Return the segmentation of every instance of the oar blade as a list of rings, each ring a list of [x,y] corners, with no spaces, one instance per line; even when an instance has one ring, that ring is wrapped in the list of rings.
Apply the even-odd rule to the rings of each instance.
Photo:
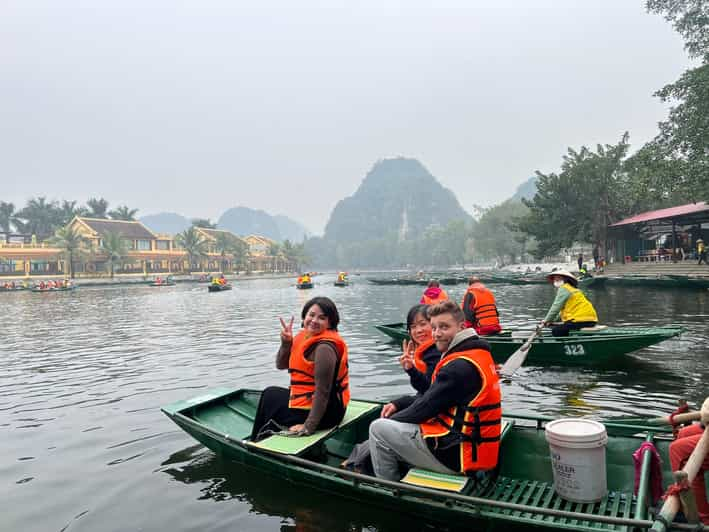
[[[500,369],[499,372],[503,377],[510,377],[522,366],[526,359],[527,355],[531,348],[533,340],[541,333],[541,327],[537,327],[528,338],[505,362]]]

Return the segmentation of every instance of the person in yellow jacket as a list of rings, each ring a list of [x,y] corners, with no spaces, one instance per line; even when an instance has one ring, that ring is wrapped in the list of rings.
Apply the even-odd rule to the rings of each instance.
[[[557,295],[544,320],[544,326],[552,326],[552,335],[556,337],[568,336],[570,331],[595,326],[599,320],[594,307],[581,291],[577,288],[578,282],[575,276],[566,270],[557,270],[546,277],[557,289]],[[563,322],[561,324],[551,325],[559,319]]]

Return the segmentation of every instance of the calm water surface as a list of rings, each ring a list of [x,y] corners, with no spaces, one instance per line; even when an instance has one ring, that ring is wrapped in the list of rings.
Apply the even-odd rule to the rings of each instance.
[[[291,317],[315,294],[334,298],[342,315],[341,333],[350,346],[352,395],[368,399],[385,399],[409,392],[408,380],[396,364],[397,349],[372,327],[377,323],[401,321],[408,307],[419,300],[421,288],[368,285],[363,277],[355,277],[355,284],[344,289],[331,286],[335,276],[319,276],[313,291],[296,291],[291,279],[240,281],[231,292],[208,294],[206,286],[81,288],[71,294],[0,293],[2,309],[0,399],[0,531],[220,531],[344,530],[348,531],[435,530],[441,527],[345,501],[332,500],[225,462],[190,438],[159,411],[161,406],[216,386],[259,387],[274,384],[287,385],[287,373],[275,371],[273,362],[278,343],[278,316]],[[549,415],[663,415],[671,412],[680,396],[698,402],[706,395],[709,375],[708,291],[677,291],[611,287],[590,292],[603,323],[637,325],[681,324],[689,330],[682,337],[623,357],[615,368],[575,369],[556,367],[524,367],[503,390],[506,410]],[[540,320],[553,298],[553,288],[545,286],[494,286],[504,324],[527,324]],[[464,286],[451,287],[450,293],[459,300]]]

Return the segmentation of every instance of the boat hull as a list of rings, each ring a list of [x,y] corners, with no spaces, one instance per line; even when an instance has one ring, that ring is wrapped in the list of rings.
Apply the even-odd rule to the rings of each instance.
[[[684,330],[680,327],[635,328],[609,327],[598,333],[573,332],[567,337],[553,337],[548,333],[534,340],[525,363],[529,365],[560,364],[565,365],[583,365],[607,363],[620,356],[679,335]],[[493,357],[496,362],[503,362],[523,344],[530,331],[505,331],[498,335],[484,337],[490,344]],[[410,338],[403,323],[374,326],[397,343]]]
[[[599,502],[581,505],[563,500],[553,490],[552,467],[543,426],[550,419],[525,416],[508,416],[514,423],[503,440],[501,447],[500,475],[495,483],[485,488],[474,487],[461,494],[391,482],[351,472],[338,467],[343,457],[347,456],[354,445],[367,439],[369,423],[380,415],[378,407],[352,424],[334,431],[309,453],[301,456],[290,456],[249,447],[243,440],[249,434],[260,392],[252,390],[231,390],[219,389],[196,398],[164,407],[163,412],[198,441],[225,458],[276,478],[321,491],[328,496],[338,496],[436,522],[476,525],[486,522],[508,527],[534,525],[542,528],[586,531],[615,529],[606,520],[615,521],[614,526],[624,519],[645,530],[651,526],[644,501],[646,490],[641,490],[640,500],[633,495],[634,471],[630,455],[647,438],[636,434],[649,427],[606,424],[609,437],[606,457],[609,494]],[[653,441],[664,457],[667,452],[668,439]],[[641,476],[641,485],[647,486],[650,461]]]
[[[312,289],[314,285],[312,284],[314,283],[303,283],[299,284],[296,284],[296,288],[299,289]]]
[[[210,284],[208,287],[208,291],[211,292],[219,292],[223,291],[232,290],[232,285],[218,285]]]

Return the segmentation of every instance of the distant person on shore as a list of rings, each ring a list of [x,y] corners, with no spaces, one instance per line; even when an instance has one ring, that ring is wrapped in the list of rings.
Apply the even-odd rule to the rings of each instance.
[[[499,333],[502,329],[499,322],[499,315],[494,294],[475,276],[470,276],[468,283],[468,287],[461,303],[461,307],[465,316],[465,324],[466,328],[473,327],[478,335],[482,336],[495,334]]]
[[[593,248],[592,255],[593,253],[594,266],[594,270],[599,271],[600,263],[599,265],[600,256],[600,252],[598,244],[596,244]]]
[[[581,270],[583,263],[583,255],[584,254],[580,253],[577,260],[578,268],[578,270]]]
[[[544,327],[552,326],[552,336],[557,337],[568,336],[570,331],[595,326],[598,320],[594,307],[581,291],[577,288],[578,282],[575,276],[566,270],[557,270],[546,277],[557,289],[557,295],[544,320]],[[562,324],[553,324],[560,318]]]
[[[427,288],[424,292],[421,298],[420,302],[421,304],[432,305],[445,301],[449,300],[448,294],[440,286],[439,282],[435,280],[431,280],[428,284]]]
[[[271,386],[264,390],[258,405],[251,436],[252,442],[286,429],[295,436],[311,434],[317,430],[335,427],[342,421],[350,398],[347,345],[337,331],[340,318],[334,302],[327,297],[315,297],[306,302],[301,313],[302,323],[300,332],[293,334],[293,317],[287,322],[280,318],[281,329],[280,333],[281,345],[276,357],[276,369],[287,370],[290,375],[290,388]]]
[[[701,238],[697,240],[697,254],[699,259],[698,261],[698,265],[702,264],[702,260],[706,265],[707,263],[706,249],[704,243],[704,242]]]

